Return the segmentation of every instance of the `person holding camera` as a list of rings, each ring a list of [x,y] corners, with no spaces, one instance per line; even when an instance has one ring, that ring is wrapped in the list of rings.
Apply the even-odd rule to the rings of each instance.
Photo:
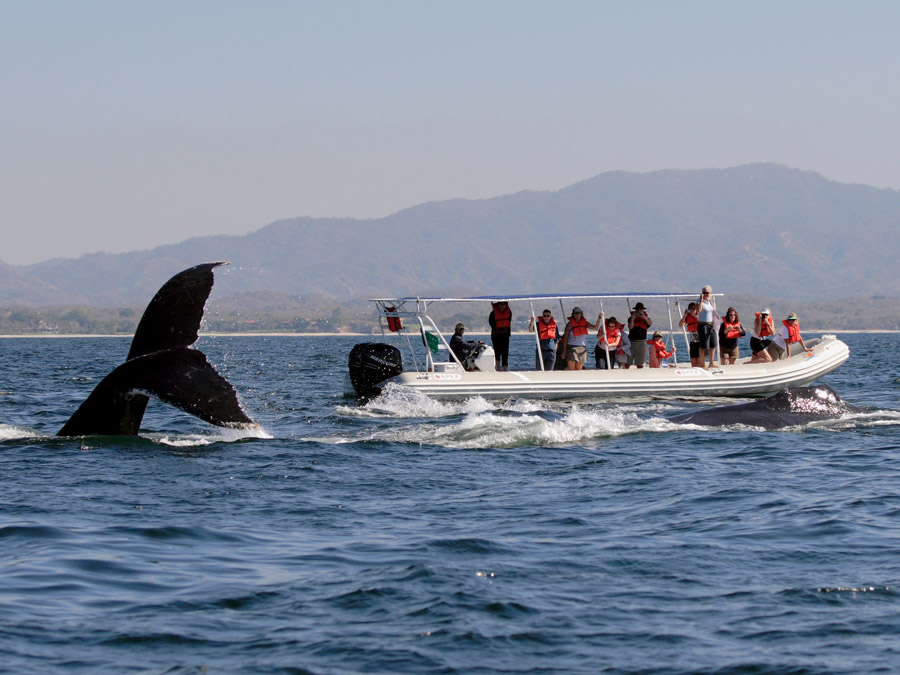
[[[652,325],[652,321],[646,311],[645,307],[642,302],[637,302],[630,314],[628,321],[628,326],[629,330],[628,337],[631,342],[631,354],[628,360],[628,366],[634,364],[639,368],[643,368],[647,361],[646,343],[648,330]]]

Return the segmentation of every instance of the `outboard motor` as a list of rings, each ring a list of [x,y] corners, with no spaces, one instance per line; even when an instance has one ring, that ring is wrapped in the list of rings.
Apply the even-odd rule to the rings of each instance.
[[[381,390],[378,384],[401,373],[403,369],[401,351],[394,346],[382,343],[360,343],[353,347],[349,356],[349,374],[352,385],[358,396],[363,397],[377,396]]]

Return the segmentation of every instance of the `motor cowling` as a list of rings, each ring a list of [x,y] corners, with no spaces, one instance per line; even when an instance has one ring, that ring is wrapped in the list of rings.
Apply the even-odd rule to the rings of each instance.
[[[401,373],[403,368],[401,351],[394,346],[382,343],[362,343],[354,346],[349,354],[349,374],[352,385],[358,396],[363,397],[377,396],[382,389],[378,385],[384,381]]]

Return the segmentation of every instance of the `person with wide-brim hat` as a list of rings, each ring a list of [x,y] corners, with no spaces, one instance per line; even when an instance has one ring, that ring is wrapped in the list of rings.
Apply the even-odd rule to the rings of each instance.
[[[790,345],[798,342],[802,348],[809,354],[812,350],[806,346],[800,334],[799,319],[796,313],[792,312],[786,319],[782,321],[782,325],[773,338],[772,343],[766,348],[773,360],[777,360],[781,358],[790,358],[791,354]]]

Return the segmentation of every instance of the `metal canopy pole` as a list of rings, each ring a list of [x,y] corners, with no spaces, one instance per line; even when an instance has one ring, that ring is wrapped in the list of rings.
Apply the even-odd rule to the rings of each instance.
[[[539,332],[539,328],[537,322],[538,320],[535,315],[533,301],[530,301],[531,311],[536,342],[537,356],[537,360],[541,371],[545,371],[540,343]]]
[[[607,348],[603,351],[607,352],[605,356],[607,364],[607,369],[611,371],[611,365],[609,351],[609,346],[606,328],[606,318],[603,314],[603,303],[601,299],[600,303],[601,315],[602,328],[604,340]]]
[[[674,347],[674,330],[672,318],[671,313],[671,309],[670,300],[668,297],[666,300],[670,331],[669,338],[669,342],[670,346]],[[677,349],[673,354],[673,365],[677,366]]]

